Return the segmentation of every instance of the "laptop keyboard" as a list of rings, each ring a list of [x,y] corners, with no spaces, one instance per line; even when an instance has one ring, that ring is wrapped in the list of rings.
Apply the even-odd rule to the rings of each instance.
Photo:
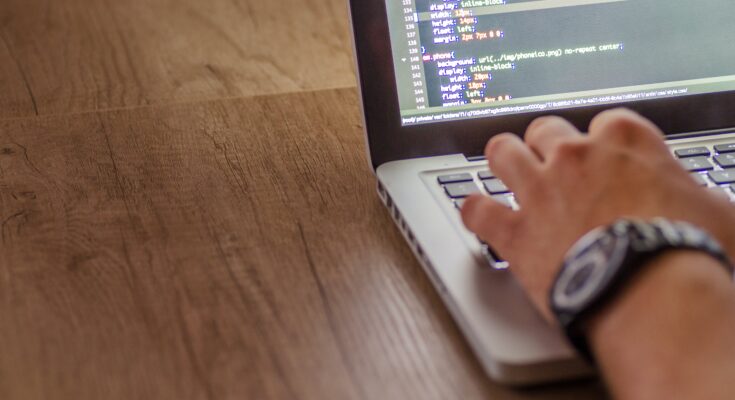
[[[472,194],[479,193],[486,193],[496,200],[510,208],[517,207],[514,204],[513,195],[503,182],[499,179],[489,170],[485,170],[474,173],[458,173],[438,176],[437,181],[442,186],[448,198],[453,202],[455,207],[460,210],[464,204],[465,199]],[[481,243],[482,253],[490,265],[497,269],[503,269],[507,268],[507,263],[503,260],[485,243],[478,238]]]
[[[713,146],[712,150],[705,146],[679,149],[674,152],[675,155],[686,169],[691,172],[694,179],[702,186],[707,186],[712,190],[728,196],[732,200],[735,193],[735,158],[735,143],[727,143]]]
[[[719,144],[712,147],[702,146],[683,148],[674,151],[675,156],[686,170],[690,172],[693,179],[700,185],[728,197],[731,201],[735,201],[735,143]],[[474,193],[484,193],[510,208],[519,209],[513,195],[504,183],[489,170],[483,170],[478,172],[468,173],[456,173],[438,176],[437,181],[442,187],[447,196],[458,210],[462,207],[466,198]],[[507,263],[498,257],[494,251],[485,243],[481,241],[483,253],[492,266],[498,269],[507,268]]]
[[[500,179],[496,178],[490,170],[485,170],[473,174],[467,173],[438,176],[438,182],[443,188],[448,197],[452,199],[457,209],[461,209],[466,197],[476,193],[485,193],[490,195],[496,200],[512,208],[511,200],[512,193]],[[481,182],[481,187],[476,183]]]

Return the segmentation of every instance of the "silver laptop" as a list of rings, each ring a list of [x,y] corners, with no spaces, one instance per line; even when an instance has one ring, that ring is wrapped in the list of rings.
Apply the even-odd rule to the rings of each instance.
[[[657,123],[667,133],[673,152],[700,183],[731,198],[735,197],[735,64],[735,3],[731,0],[371,0],[349,0],[365,127],[371,165],[377,176],[379,194],[490,377],[506,384],[525,385],[579,377],[593,372],[577,358],[561,333],[546,324],[535,311],[507,269],[513,268],[462,226],[458,210],[466,196],[479,191],[517,209],[513,194],[493,175],[482,156],[484,145],[493,135],[503,132],[523,133],[532,119],[547,114],[563,115],[583,131],[596,113],[614,106],[628,106]]]

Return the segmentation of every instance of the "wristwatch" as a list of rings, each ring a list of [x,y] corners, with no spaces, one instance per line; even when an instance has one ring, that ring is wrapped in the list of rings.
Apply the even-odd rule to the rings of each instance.
[[[700,251],[710,255],[719,261],[733,278],[733,265],[718,242],[703,230],[688,223],[671,221],[659,218],[649,221],[626,219],[619,220],[611,225],[593,230],[578,241],[567,254],[550,292],[550,305],[561,326],[565,331],[572,345],[589,361],[595,363],[583,330],[583,324],[586,319],[602,308],[630,279],[646,262],[666,251],[676,249],[684,249]]]

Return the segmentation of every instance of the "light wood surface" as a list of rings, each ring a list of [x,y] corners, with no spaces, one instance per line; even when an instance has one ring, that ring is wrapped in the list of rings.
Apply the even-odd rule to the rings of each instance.
[[[354,86],[345,9],[342,0],[273,2],[244,0],[3,0],[0,9],[0,399],[556,399],[605,397],[600,383],[593,380],[522,390],[503,388],[489,381],[375,194],[375,182],[365,158],[357,98]]]
[[[342,0],[262,1],[240,0],[3,0],[0,5],[0,91],[3,95],[0,117],[15,117],[58,114],[176,102],[354,86],[346,3]],[[11,92],[16,96],[8,98],[3,94]]]

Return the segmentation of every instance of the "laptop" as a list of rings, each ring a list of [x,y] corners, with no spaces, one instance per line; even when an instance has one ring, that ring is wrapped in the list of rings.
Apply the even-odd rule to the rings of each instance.
[[[666,134],[673,153],[702,185],[735,199],[735,23],[735,3],[731,0],[359,0],[349,0],[360,93],[370,164],[378,180],[378,193],[490,378],[509,385],[530,385],[585,376],[595,372],[577,357],[559,330],[547,324],[533,308],[508,269],[513,268],[462,226],[458,210],[467,194],[481,192],[517,209],[518,205],[508,188],[490,171],[482,155],[485,144],[494,135],[507,131],[522,135],[529,123],[540,115],[562,115],[584,132],[593,116],[607,108],[626,106],[654,121]]]

